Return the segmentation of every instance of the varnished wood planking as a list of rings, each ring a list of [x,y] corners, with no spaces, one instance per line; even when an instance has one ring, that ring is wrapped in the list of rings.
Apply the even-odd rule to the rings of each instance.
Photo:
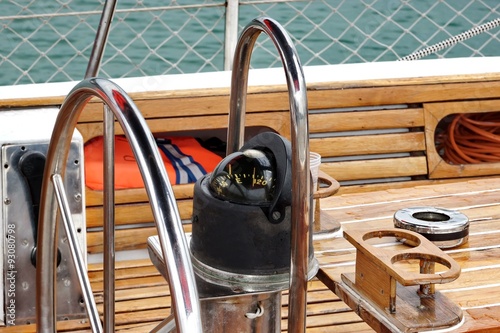
[[[341,82],[323,83],[316,85],[310,85],[308,89],[308,100],[310,109],[321,109],[349,107],[432,102],[486,98],[493,98],[498,96],[497,92],[500,85],[498,78],[493,75],[489,82],[486,76],[473,78],[468,82],[455,82],[464,78],[426,78],[422,80],[409,79],[364,81],[349,83]],[[167,112],[171,116],[182,116],[188,113],[192,115],[226,114],[229,107],[229,89],[188,90],[178,95],[174,92],[140,93],[131,95],[139,109],[143,112],[146,118],[164,117]],[[285,86],[250,87],[247,102],[247,112],[255,112],[273,110],[288,110],[288,93]],[[83,114],[80,122],[102,120],[102,112],[95,110]]]
[[[429,95],[435,91],[437,96],[441,95],[439,100],[449,100],[465,98],[484,98],[492,93],[496,88],[495,84],[500,81],[498,73],[454,75],[445,76],[387,79],[360,80],[356,81],[307,82],[309,92],[320,92],[324,90],[334,90],[340,93],[355,89],[359,95],[349,98],[351,103],[366,100],[362,91],[368,91],[374,88],[401,87],[409,89],[408,95],[414,99],[422,101],[422,96]],[[229,88],[213,88],[211,89],[188,89],[180,91],[153,91],[134,93],[128,93],[135,101],[148,100],[178,99],[188,103],[192,96],[211,97],[215,99],[225,96],[226,100],[219,105],[228,105],[229,97]],[[33,98],[12,99],[7,96],[0,100],[0,107],[6,108],[17,107],[61,105],[66,96],[56,94],[52,96]],[[248,95],[263,93],[284,92],[287,85],[274,85],[272,86],[251,86],[248,90]],[[199,105],[206,108],[212,107],[213,103],[207,103],[204,99]],[[90,114],[89,118],[94,118],[96,114]],[[337,102],[330,99],[329,104]],[[445,89],[448,85],[451,89]],[[316,100],[310,96],[309,99]],[[464,91],[459,91],[459,87]],[[336,103],[343,104],[341,101]]]
[[[347,111],[337,112],[313,113],[309,115],[310,133],[326,133],[333,132],[356,131],[383,129],[411,128],[424,126],[424,114],[422,108],[408,108],[406,109],[391,109],[389,110],[379,109],[368,111]]]
[[[180,96],[173,96],[168,91],[152,97],[147,93],[129,95],[133,98],[136,105],[146,119],[152,118],[171,117],[181,117],[187,115],[195,116],[218,115],[227,115],[229,110],[229,89],[210,89],[203,91],[198,90],[186,91],[186,95]],[[278,92],[266,92],[260,88],[257,93],[250,92],[247,97],[247,112],[258,112],[272,110],[289,110],[288,94],[285,90],[280,88]],[[90,112],[84,113],[78,122],[103,121],[102,111],[95,109]]]
[[[499,177],[483,177],[471,179],[456,180],[442,183],[434,181],[420,185],[412,186],[420,182],[405,182],[405,187],[399,188],[388,188],[378,191],[370,191],[377,194],[377,198],[370,198],[370,194],[365,192],[354,192],[344,196],[340,195],[323,199],[326,205],[326,210],[348,209],[354,205],[362,205],[371,206],[384,205],[388,202],[395,203],[403,201],[411,203],[411,201],[444,198],[439,200],[445,200],[448,198],[453,201],[460,198],[466,198],[470,201],[482,200],[483,195],[500,193]],[[488,202],[495,204],[489,198]]]
[[[309,108],[326,112],[310,114],[310,128],[312,133],[323,134],[327,137],[311,139],[311,150],[319,151],[324,157],[422,152],[433,147],[426,147],[425,138],[419,130],[424,124],[424,110],[418,104],[440,101],[457,100],[460,93],[460,99],[489,98],[492,90],[477,77],[470,77],[467,83],[456,81],[464,77],[454,78],[440,78],[366,81],[353,83],[339,83],[312,85],[308,92]],[[145,116],[153,132],[168,132],[182,130],[198,130],[220,128],[227,124],[228,98],[229,89],[202,89],[189,91],[137,93],[132,96]],[[322,169],[339,180],[391,179],[403,177],[425,177],[428,173],[425,156],[412,156],[404,158],[378,158],[353,161],[327,162],[322,165]],[[286,86],[254,87],[249,89],[247,109],[247,125],[269,126],[285,136],[289,136],[289,116]],[[117,202],[133,204],[118,207],[117,224],[149,223],[152,219],[145,195],[138,190],[122,190],[117,195]],[[102,111],[95,108],[84,114],[79,126],[84,136],[88,138],[101,133],[100,124],[94,121],[102,119]],[[328,137],[330,132],[357,131],[389,128],[414,128],[417,132],[360,136]],[[328,112],[333,108],[345,107],[352,108],[379,105],[380,109],[357,111]],[[179,209],[183,219],[189,219],[191,213],[190,202],[179,200]],[[101,205],[101,193],[88,190],[88,205]],[[102,210],[96,207],[87,210],[90,221],[102,221]],[[384,105],[399,104],[404,99],[411,108],[385,109]],[[477,89],[471,96],[463,93],[473,88]],[[188,198],[193,193],[190,189],[184,192]],[[439,91],[446,91],[446,95],[438,95]],[[124,249],[135,246],[123,244]],[[490,84],[495,85],[496,75]]]
[[[405,180],[394,181],[392,182],[352,184],[348,186],[341,186],[339,189],[338,194],[346,194],[361,193],[377,191],[382,191],[390,189],[408,188],[410,186],[415,186],[415,187],[433,184],[440,184],[451,183],[456,182],[456,179],[435,179],[431,180],[423,177],[420,179],[416,178]],[[468,179],[475,178],[473,177],[469,177]]]
[[[116,293],[117,298],[116,309],[116,332],[138,332],[142,333],[155,327],[162,320],[167,317],[171,310],[171,306],[167,283],[162,279],[154,282],[152,287],[144,283],[139,287],[134,284],[138,281],[136,269],[143,269],[150,271],[155,268],[145,260],[124,262],[117,264],[118,285]],[[351,332],[355,329],[366,326],[343,303],[316,278],[308,283],[309,295],[307,309],[308,318],[307,323],[307,332],[319,332],[318,329],[330,327],[333,325],[344,324],[346,329],[338,332]],[[62,322],[58,327],[60,332],[68,332],[77,333],[90,332],[86,320]],[[90,270],[97,274],[90,277],[93,286],[100,283],[102,265],[98,264],[90,265]],[[12,332],[29,333],[35,332],[34,324],[29,326],[19,326],[14,329],[8,328],[0,329],[0,331],[8,333]],[[286,309],[287,297],[286,291],[283,296],[282,321],[283,330],[286,331],[287,307]],[[102,313],[102,296],[98,288],[94,290],[98,308]],[[153,274],[159,277],[159,273]]]
[[[121,280],[141,277],[142,278],[150,276],[158,276],[159,274],[155,267],[150,264],[142,266],[134,267],[126,267],[120,268],[115,270],[115,280]],[[94,282],[98,282],[103,281],[103,270],[97,271],[90,271],[88,274],[89,278]]]
[[[140,249],[145,249],[147,244],[147,238],[158,234],[156,228],[152,226],[150,227],[140,227],[120,229],[115,231],[115,247],[117,251]],[[101,231],[92,231],[87,234],[87,249],[88,253],[102,253],[103,249],[103,236]],[[184,226],[184,230],[188,233],[191,229],[190,223]]]
[[[456,332],[473,331],[483,325],[490,330],[498,329],[500,311],[490,319],[491,324],[486,324],[471,317],[470,313],[498,303],[495,297],[500,289],[500,265],[497,260],[500,252],[500,219],[498,214],[500,206],[497,202],[500,178],[484,178],[467,181],[459,181],[455,183],[426,185],[419,187],[343,195],[322,200],[322,208],[331,209],[327,212],[340,221],[345,229],[385,228],[392,227],[392,214],[400,207],[408,207],[412,204],[442,206],[453,205],[455,209],[472,213],[469,242],[463,246],[445,251],[462,266],[462,273],[456,281],[435,286],[454,302],[465,309],[466,324]],[[322,266],[319,276],[329,287],[335,289],[335,285],[340,282],[340,274],[354,271],[355,252],[353,247],[343,239],[336,239],[315,244],[316,255]]]
[[[115,206],[115,225],[134,225],[138,223],[148,223],[153,221],[153,216],[149,202],[139,203],[123,204]],[[88,207],[86,211],[88,219],[87,226],[89,228],[102,226],[103,216],[103,209],[98,205],[97,207]],[[192,200],[177,200],[177,208],[179,211],[181,219],[190,219],[192,212]]]
[[[493,98],[498,97],[498,90],[500,87],[500,81],[494,80],[490,81],[476,82],[448,83],[448,82],[424,84],[413,84],[407,81],[402,80],[398,82],[398,80],[388,81],[385,86],[382,79],[377,85],[369,86],[353,86],[347,87],[341,90],[333,88],[331,89],[324,88],[317,91],[310,91],[308,95],[309,109],[317,109],[337,107],[374,106],[397,104],[408,104],[460,100]]]
[[[172,117],[165,116],[161,118],[148,119],[147,122],[149,128],[152,133],[157,135],[161,134],[174,135],[177,133],[182,133],[199,132],[201,136],[205,130],[226,130],[228,123],[228,115],[196,116],[188,115],[190,116]],[[268,111],[248,114],[245,119],[245,124],[250,127],[266,127],[274,131],[286,134],[289,133],[289,113],[281,111]],[[79,123],[77,127],[86,142],[94,137],[102,135],[102,122]],[[116,135],[120,135],[124,134],[123,129],[115,122],[115,131]]]
[[[426,158],[422,156],[414,157],[390,158],[381,159],[344,161],[332,163],[326,162],[321,164],[321,169],[337,180],[339,181],[383,178],[408,177],[420,175],[425,175],[427,172]]]
[[[398,153],[407,153],[421,151],[425,151],[425,139],[423,133],[415,132],[407,132],[405,133],[382,134],[368,135],[346,136],[315,138],[310,138],[310,150],[319,153],[323,158],[352,156],[363,155],[391,154]]]
[[[452,289],[443,289],[442,291],[445,296],[452,300],[457,304],[465,308],[481,308],[485,305],[489,306],[498,302],[498,296],[500,293],[500,287],[498,287],[498,283],[495,284],[493,280],[490,286],[483,287],[479,294],[476,288],[463,288],[454,290]],[[486,270],[484,273],[485,274],[489,273]],[[498,273],[496,276],[498,277]]]
[[[169,117],[185,116],[187,114],[194,116],[227,113],[229,102],[229,97],[227,91],[219,93],[213,89],[213,96],[196,95],[196,91],[187,92],[189,96],[173,96],[166,92],[161,94],[161,96],[155,96],[151,97],[146,94],[129,94],[133,99],[135,104],[146,119],[150,118]],[[78,121],[82,123],[87,122],[103,121],[103,115],[101,110],[96,109],[89,112],[84,113]]]
[[[130,203],[143,203],[149,201],[145,188],[135,188],[137,189],[117,190],[115,192],[115,204]],[[192,199],[193,195],[193,190],[194,184],[180,184],[172,187],[173,192],[176,199]],[[99,191],[93,190],[86,188],[86,203],[87,207],[98,206],[102,205],[103,201],[103,191]]]
[[[317,284],[313,284],[317,287],[312,286],[310,292],[314,292],[317,294],[309,297],[309,300],[314,302],[308,307],[309,311],[308,326],[307,332],[330,332],[334,330],[337,332],[373,332],[366,324],[361,322],[358,316],[347,310],[344,304],[337,301],[322,288],[318,288]],[[136,325],[137,332],[143,332],[140,330],[149,325],[154,326],[153,324],[143,323],[151,319],[155,324],[164,315],[166,310],[161,309],[139,310],[139,308],[147,308],[146,302],[141,302],[133,307],[138,309],[135,314],[125,313],[119,315],[120,327],[128,327],[134,330],[133,325]],[[144,263],[134,265],[130,263],[124,263],[120,265],[124,271],[123,275],[119,273],[119,276],[124,277],[130,274],[131,279],[119,283],[119,289],[131,294],[126,299],[134,298],[132,289],[135,284],[140,285],[142,289],[139,293],[144,292],[144,285],[158,285],[160,289],[163,282],[161,278],[135,278],[140,271],[140,269]],[[383,197],[388,200],[393,201],[385,204],[393,204],[397,202],[397,198],[401,198],[404,192],[411,193],[410,197],[414,197],[431,192],[434,200],[447,197],[457,197],[455,196],[446,196],[446,189],[453,188],[457,190],[465,188],[464,183],[436,187],[434,191],[432,191],[434,187],[426,185],[419,189],[415,188],[385,191]],[[370,194],[364,194],[365,199],[360,198],[364,195],[352,195],[355,199],[351,208],[347,207],[346,210],[357,210],[362,209],[362,201],[364,201],[369,212],[371,203],[377,204],[377,192]],[[476,280],[481,271],[464,272],[466,281],[472,281]],[[471,238],[471,244],[484,243],[485,241],[484,235],[478,235]],[[316,246],[316,250],[321,251],[332,244],[332,240],[321,241],[322,247]],[[338,260],[342,263],[342,258],[344,252],[331,253],[330,259]],[[313,306],[325,296],[328,300],[325,304],[325,308]],[[342,206],[349,202],[349,195],[344,196],[338,196]],[[454,288],[449,294],[460,294],[459,288]],[[477,316],[478,309],[467,310],[467,318],[471,317],[470,312],[476,311]],[[485,292],[493,292],[497,289],[485,288]],[[494,258],[498,255],[494,253],[489,253],[489,258]],[[456,252],[453,256],[464,256],[464,253]],[[93,279],[101,280],[100,274],[93,276]],[[481,181],[476,180],[471,183],[476,185],[481,184]],[[335,197],[325,201],[336,202]],[[99,269],[99,266],[93,266],[92,271]],[[474,299],[478,299],[476,294],[471,293],[474,297]],[[494,188],[495,184],[489,184],[489,187]],[[146,269],[149,271],[154,275],[154,270]],[[102,283],[98,282],[93,284],[99,286]],[[160,296],[155,303],[161,302]],[[284,320],[283,329],[287,328]],[[341,206],[337,206],[339,211],[343,208]],[[390,224],[390,218],[385,222]],[[125,268],[131,264],[132,268]],[[152,295],[146,293],[144,297]],[[486,217],[492,212],[487,212]],[[320,258],[325,255],[317,255]],[[286,304],[286,296],[283,297]],[[131,303],[123,303],[129,306]],[[476,223],[487,223],[480,221]],[[353,256],[351,252],[348,256]],[[349,244],[345,241],[344,245]],[[324,296],[318,296],[323,293]],[[475,191],[471,191],[471,195]],[[481,208],[477,208],[479,212]],[[480,218],[479,214],[476,218]],[[167,302],[164,306],[168,306]],[[342,265],[339,268],[345,267]]]

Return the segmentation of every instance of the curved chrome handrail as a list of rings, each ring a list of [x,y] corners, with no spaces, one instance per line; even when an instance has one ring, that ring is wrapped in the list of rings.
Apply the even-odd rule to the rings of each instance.
[[[121,126],[132,148],[141,172],[152,208],[164,258],[168,266],[169,280],[173,301],[176,306],[174,313],[178,329],[182,332],[202,332],[201,315],[199,300],[187,242],[185,238],[174,196],[168,177],[152,135],[143,117],[133,102],[121,88],[109,80],[97,78],[90,78],[82,81],[73,88],[62,105],[55,124],[48,150],[41,197],[37,257],[37,291],[36,295],[37,305],[36,317],[37,323],[37,332],[56,332],[55,282],[56,268],[57,205],[54,186],[51,180],[55,175],[64,175],[66,162],[72,135],[81,112],[88,101],[94,97],[100,98],[113,113]]]
[[[309,139],[306,85],[300,61],[292,41],[286,31],[273,19],[263,17],[254,19],[243,31],[236,47],[232,73],[229,121],[227,145],[227,155],[237,150],[241,147],[244,140],[244,118],[246,107],[246,98],[251,54],[257,37],[263,32],[269,36],[278,50],[285,72],[288,87],[291,118],[292,167],[292,176],[294,180],[292,184],[292,202],[291,217],[292,221],[291,234],[291,262],[288,330],[293,333],[305,331],[306,303],[307,292],[310,210],[310,194]]]

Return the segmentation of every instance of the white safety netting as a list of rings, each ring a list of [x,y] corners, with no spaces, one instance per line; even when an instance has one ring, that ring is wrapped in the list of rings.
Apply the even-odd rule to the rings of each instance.
[[[239,2],[239,32],[254,17],[262,15],[270,16],[282,24],[293,38],[303,65],[316,65],[396,60],[422,48],[439,42],[473,27],[500,17],[500,2],[496,0],[316,0],[303,1],[265,0],[248,0]],[[165,1],[119,0],[100,72],[103,77],[124,77],[213,71],[224,70],[225,2],[221,0],[176,0]],[[83,78],[99,22],[104,1],[94,0],[79,1],[75,0],[0,0],[0,37],[0,85],[78,80]],[[499,56],[499,29],[496,28],[427,57]],[[260,36],[252,58],[252,67],[279,67],[279,60],[273,45],[266,37]]]

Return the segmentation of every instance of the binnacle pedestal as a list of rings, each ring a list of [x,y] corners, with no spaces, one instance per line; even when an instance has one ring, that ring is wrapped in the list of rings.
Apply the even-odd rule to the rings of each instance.
[[[424,237],[415,232],[398,229],[387,229],[370,231],[344,231],[344,237],[356,247],[356,273],[342,274],[341,297],[356,311],[368,311],[371,315],[362,317],[372,318],[373,322],[368,322],[375,330],[386,331],[417,332],[447,328],[459,324],[463,318],[462,310],[448,299],[440,292],[435,290],[435,283],[441,284],[453,281],[459,277],[461,269],[459,265],[450,257]],[[393,246],[387,246],[388,243],[376,245],[376,241],[383,238],[392,240]],[[418,271],[413,270],[411,263],[417,261]],[[396,241],[401,239],[406,245]],[[438,264],[439,271],[435,272]]]

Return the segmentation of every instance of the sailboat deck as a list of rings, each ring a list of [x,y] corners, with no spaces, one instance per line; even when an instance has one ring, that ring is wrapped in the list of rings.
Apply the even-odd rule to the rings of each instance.
[[[343,230],[361,230],[375,228],[390,228],[393,224],[393,215],[398,209],[417,206],[431,206],[459,210],[470,219],[469,243],[445,251],[463,268],[460,277],[453,282],[435,286],[438,290],[463,309],[465,320],[459,327],[454,328],[453,332],[492,332],[500,330],[500,304],[497,299],[500,294],[500,265],[498,261],[500,254],[500,177],[483,177],[479,178],[440,182],[409,182],[403,187],[352,187],[343,189],[336,195],[322,200],[321,207],[332,218],[341,223]],[[366,312],[358,309],[361,317],[350,309],[336,294],[341,294],[340,274],[354,271],[355,248],[342,237],[338,237],[315,242],[315,254],[320,263],[320,273],[308,284],[307,332],[370,332],[374,331],[363,320],[371,321]],[[116,279],[116,332],[148,332],[169,315],[171,306],[168,285],[148,259],[117,262]],[[103,275],[101,264],[90,264],[89,275],[100,311],[102,311]],[[72,320],[58,323],[59,332],[90,332],[87,320]],[[35,325],[2,328],[2,332],[35,332]],[[283,293],[282,330],[287,331],[287,294]]]
[[[325,199],[321,206],[326,209],[331,218],[341,222],[344,231],[393,228],[393,214],[399,209],[420,206],[440,207],[460,211],[468,217],[470,225],[468,242],[458,247],[445,250],[461,267],[461,274],[455,281],[443,284],[436,284],[436,289],[462,309],[465,320],[462,324],[454,328],[452,332],[477,332],[481,331],[496,332],[500,330],[500,304],[498,300],[500,293],[500,267],[498,259],[500,255],[500,205],[498,199],[500,192],[500,178],[493,177],[466,180],[401,188],[388,189],[359,193],[343,194]],[[322,281],[339,295],[344,295],[345,287],[341,285],[341,274],[354,272],[355,248],[343,238],[316,243],[315,251],[321,267],[318,277]],[[363,304],[358,304],[358,312],[368,322],[373,322],[372,316],[363,310]],[[347,302],[356,301],[345,295]]]
[[[410,70],[408,77],[325,82],[308,84],[309,121],[311,138],[310,149],[321,154],[324,159],[320,169],[341,182],[367,182],[381,179],[384,184],[343,186],[336,195],[321,200],[321,207],[330,218],[341,223],[344,230],[392,227],[392,215],[399,209],[414,206],[432,206],[461,210],[471,221],[469,242],[446,252],[462,266],[462,274],[453,282],[436,287],[462,308],[466,319],[454,332],[500,332],[500,200],[500,162],[456,165],[444,163],[435,147],[435,134],[442,120],[455,113],[499,112],[500,75],[489,66],[490,73],[465,74],[448,76],[420,76],[429,62],[408,64],[391,64],[391,73]],[[336,295],[343,295],[340,283],[342,273],[354,272],[355,248],[341,237],[314,242],[316,255],[320,263],[320,271],[308,287],[307,332],[374,332],[366,322],[374,323],[359,306],[357,314]],[[153,133],[201,133],[223,130],[227,127],[227,110],[230,92],[225,88],[130,93]],[[148,259],[117,261],[116,266],[116,332],[148,332],[171,313],[168,285]],[[148,237],[157,233],[153,225],[150,205],[144,189],[125,189],[116,193],[116,251],[144,249]],[[247,127],[272,130],[286,137],[290,136],[288,93],[285,86],[250,87],[247,99]],[[87,251],[89,255],[100,255],[103,250],[102,222],[103,218],[103,193],[87,188],[85,192],[87,227]],[[102,103],[92,100],[82,114],[77,127],[86,142],[102,134]],[[27,107],[60,105],[66,93],[52,92],[50,97],[21,99],[13,95],[0,101],[0,107],[7,110]],[[189,220],[192,214],[192,183],[172,186],[182,220]],[[103,276],[101,264],[89,264],[89,276],[99,307],[102,312]],[[58,323],[58,332],[90,332],[87,320],[69,320]],[[0,332],[36,332],[36,325],[1,327]],[[283,293],[282,328],[286,332],[288,296]],[[324,77],[337,77],[338,69],[332,66],[331,71],[323,73]],[[116,134],[124,134],[117,125]],[[348,74],[355,72],[348,66]]]

